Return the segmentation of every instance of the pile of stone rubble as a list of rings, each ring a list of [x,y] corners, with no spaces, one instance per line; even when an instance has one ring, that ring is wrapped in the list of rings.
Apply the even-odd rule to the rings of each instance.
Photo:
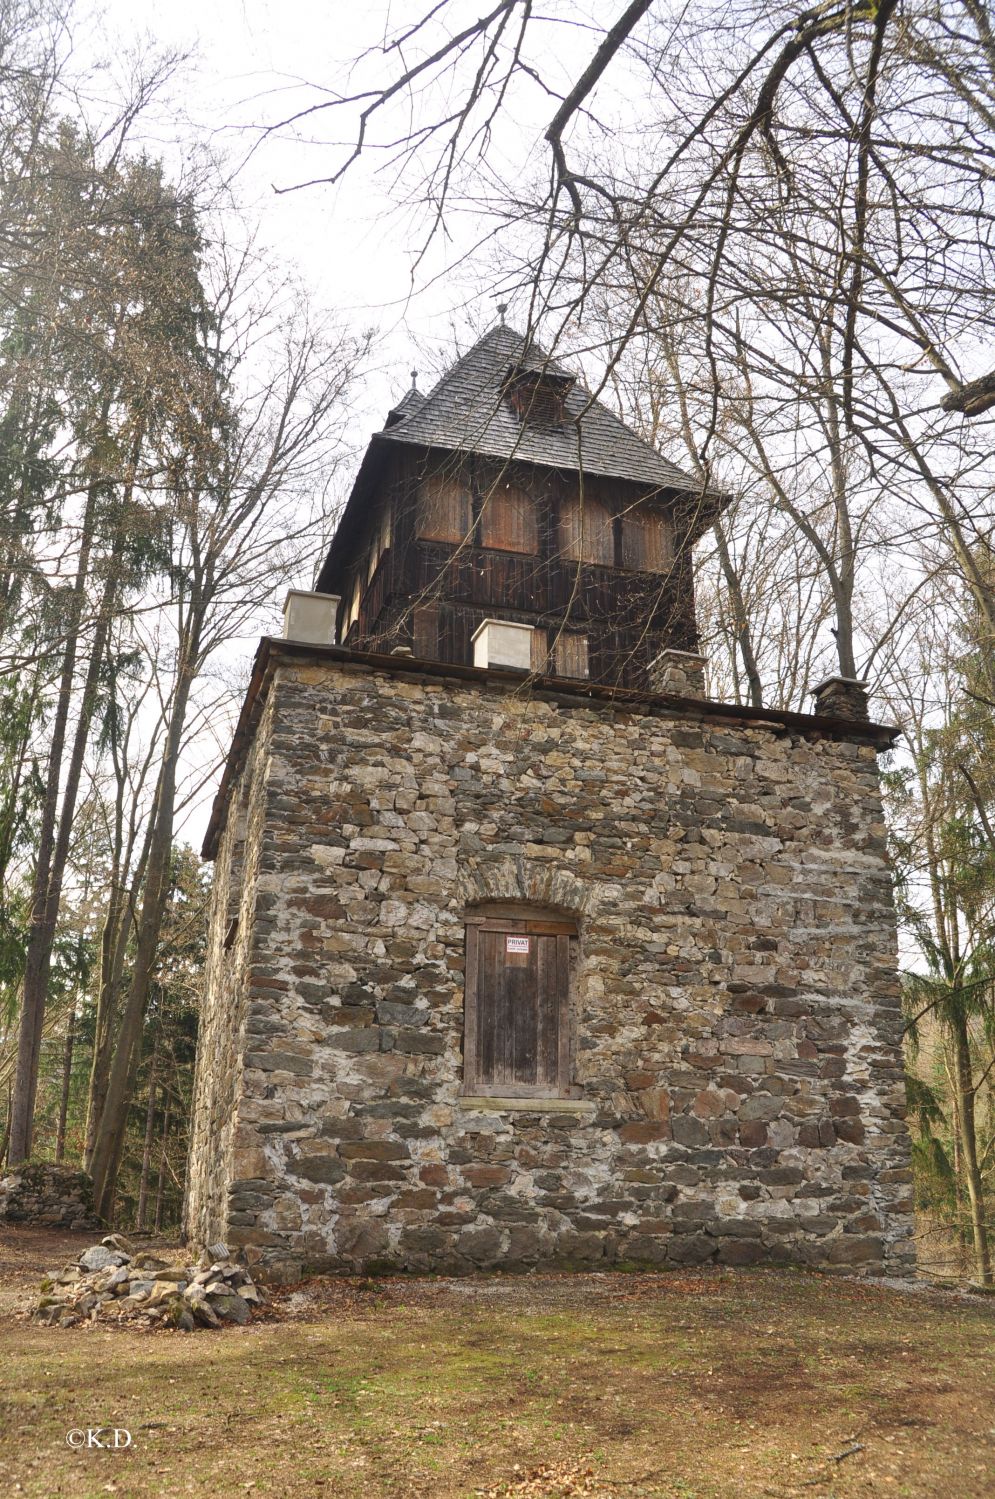
[[[217,1328],[226,1323],[243,1324],[249,1320],[252,1307],[265,1299],[245,1268],[231,1261],[225,1244],[210,1245],[195,1264],[170,1262],[163,1254],[137,1249],[121,1235],[111,1234],[81,1254],[79,1260],[43,1280],[41,1297],[33,1314],[36,1321],[66,1327],[87,1321],[128,1319],[191,1331],[199,1327]]]

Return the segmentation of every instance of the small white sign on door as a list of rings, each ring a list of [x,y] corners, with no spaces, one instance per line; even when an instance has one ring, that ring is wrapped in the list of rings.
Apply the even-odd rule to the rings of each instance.
[[[530,952],[530,939],[528,936],[506,935],[506,953],[527,954]]]

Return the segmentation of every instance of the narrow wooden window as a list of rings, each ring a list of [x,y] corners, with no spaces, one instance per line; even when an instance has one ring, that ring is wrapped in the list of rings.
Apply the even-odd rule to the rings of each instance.
[[[413,643],[415,656],[422,659],[435,660],[439,658],[439,607],[430,605],[417,607],[413,611]]]
[[[554,669],[557,676],[572,678],[587,678],[589,674],[589,662],[588,639],[586,635],[564,632],[557,636],[554,647]]]
[[[381,559],[390,546],[391,538],[391,525],[389,507],[385,512],[374,535],[370,550],[367,577],[368,582],[372,580]]]
[[[613,566],[615,561],[612,517],[604,505],[589,499],[581,502],[579,498],[565,501],[560,505],[559,544],[561,554],[565,559]]]
[[[464,1047],[464,1093],[509,1097],[561,1097],[569,1094],[570,1045],[569,1030],[570,941],[576,936],[576,926],[561,919],[517,916],[480,918],[467,919],[466,1016]]]
[[[359,618],[363,586],[361,577],[356,577],[348,610],[346,616],[345,634]]]
[[[643,509],[634,509],[625,513],[622,518],[622,567],[645,572],[664,573],[670,570],[672,563],[672,550],[670,525],[666,516],[659,512]]]
[[[531,670],[537,674],[545,674],[549,669],[549,657],[548,634],[546,629],[542,627],[534,627],[531,639]]]
[[[471,497],[468,487],[452,476],[438,474],[427,477],[419,487],[417,499],[416,530],[420,539],[460,543],[468,537],[473,523]]]
[[[497,485],[486,494],[481,506],[479,539],[482,546],[535,555],[538,549],[537,513],[535,503],[528,494],[512,485]]]

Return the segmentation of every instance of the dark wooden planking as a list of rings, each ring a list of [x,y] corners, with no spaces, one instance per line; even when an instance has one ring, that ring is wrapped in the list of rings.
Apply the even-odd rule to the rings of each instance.
[[[614,566],[615,556],[611,510],[609,506],[591,496],[563,498],[559,506],[559,521],[557,537],[559,553],[564,560],[602,564],[609,567]]]
[[[516,1004],[524,987],[522,970],[507,963],[504,951],[505,934],[494,934],[492,939],[494,944],[494,991],[495,995],[494,1018],[496,1033],[494,1044],[495,1064],[495,1082],[505,1087],[515,1081],[515,1016]]]
[[[637,512],[638,492],[631,487],[587,478],[583,492],[591,514],[614,515],[613,536],[627,568],[574,560],[562,556],[560,514],[564,505],[577,500],[576,479],[514,463],[499,468],[480,457],[461,465],[450,455],[434,455],[428,464],[398,454],[397,472],[383,490],[383,504],[391,505],[390,544],[380,552],[367,586],[369,564],[384,540],[382,507],[372,506],[366,543],[358,549],[351,575],[335,583],[349,601],[353,575],[362,580],[359,617],[342,639],[360,650],[408,645],[430,658],[466,664],[472,660],[471,636],[484,618],[496,614],[529,623],[553,636],[567,624],[572,634],[587,637],[589,678],[603,684],[646,687],[648,663],[666,646],[695,650],[694,600],[689,548],[679,549],[670,571],[654,572],[670,543],[676,509],[660,503]],[[531,490],[537,551],[533,554],[480,545],[480,520],[466,510],[466,495],[478,512],[487,493],[499,494],[502,484],[507,494]],[[428,472],[448,493],[463,496],[449,502],[450,541],[417,539],[418,488]],[[427,628],[414,643],[414,610],[428,606],[439,608],[438,637]],[[563,658],[557,674],[584,676],[580,662]],[[524,543],[513,527],[498,537],[516,546]]]
[[[587,678],[590,672],[588,636],[564,631],[558,635],[555,641],[553,656],[556,675],[571,678]]]
[[[629,511],[623,515],[621,529],[621,564],[622,568],[651,573],[666,573],[671,569],[673,558],[672,524],[662,513],[646,509]]]
[[[416,607],[412,612],[413,648],[416,656],[427,659],[438,659],[439,649],[439,609],[437,605]]]
[[[494,487],[482,497],[479,514],[479,539],[482,547],[502,549],[518,553],[536,554],[538,547],[538,505],[535,499],[516,486],[499,486]]]
[[[565,998],[559,990],[557,962],[557,944],[561,939],[555,936],[536,937],[538,950],[537,975],[537,993],[539,1008],[539,1035],[536,1080],[553,1091],[558,1091],[561,1081],[559,1070],[559,1033]]]
[[[502,986],[505,997],[503,1024],[505,1028],[507,1061],[506,1080],[517,1085],[534,1086],[536,1082],[536,1069],[538,1002],[536,979],[536,939],[530,938],[529,954],[517,955],[502,954],[504,961],[504,981]],[[518,956],[525,961],[513,961]]]
[[[418,488],[416,503],[416,532],[421,538],[458,543],[467,537],[472,526],[472,495],[459,476],[443,473],[427,475]]]
[[[482,1075],[487,1082],[497,1088],[506,1087],[509,1080],[511,1053],[509,1030],[509,1002],[504,965],[500,958],[503,933],[481,933],[482,949],[485,955],[485,970],[481,976],[482,994],[486,996],[480,1006],[479,1025],[492,1033],[489,1048],[490,1066]]]
[[[569,994],[570,986],[570,938],[564,934],[553,939],[555,946],[557,1012],[558,1021],[557,1038],[557,1079],[561,1091],[565,1092],[569,1084],[571,1075]]]
[[[476,928],[466,927],[466,959],[464,981],[464,1038],[463,1042],[464,1088],[471,1088],[481,1075],[481,1064],[478,1020],[479,992],[479,934]]]
[[[495,990],[494,938],[492,934],[481,934],[478,959],[476,1012],[477,1018],[477,1080],[493,1083],[497,1081],[503,1062],[503,1055],[499,1052],[498,1029],[494,1020],[500,997]]]

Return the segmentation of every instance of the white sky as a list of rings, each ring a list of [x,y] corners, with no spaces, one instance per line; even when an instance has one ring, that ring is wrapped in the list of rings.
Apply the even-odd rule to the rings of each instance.
[[[424,218],[400,206],[401,187],[375,171],[383,156],[360,160],[339,187],[320,186],[279,194],[273,190],[330,172],[345,154],[334,142],[350,140],[351,117],[327,114],[315,118],[316,145],[286,136],[262,143],[239,172],[239,196],[259,223],[262,238],[283,260],[295,263],[316,300],[356,328],[375,326],[381,334],[376,371],[369,383],[365,433],[380,426],[389,406],[408,387],[412,365],[422,367],[421,388],[433,383],[432,370],[449,361],[455,335],[465,338],[493,323],[501,293],[488,255],[463,263],[482,226],[465,213],[452,212],[417,273],[418,291],[411,296],[413,259],[424,233]],[[105,57],[122,57],[144,41],[194,54],[172,109],[158,119],[149,149],[170,159],[173,140],[207,143],[233,163],[244,159],[254,138],[253,126],[274,121],[317,98],[317,89],[346,85],[348,63],[383,36],[385,27],[422,13],[422,0],[371,0],[358,4],[337,0],[104,0],[101,19],[88,29],[86,47]],[[513,181],[556,106],[537,91],[532,99],[517,95],[514,124],[508,119],[492,147],[492,159]],[[558,25],[552,30],[564,77],[575,76],[597,42],[590,32]],[[454,19],[479,15],[477,0],[456,0]],[[548,9],[578,15],[584,0],[552,0]],[[383,79],[394,62],[362,77]]]
[[[134,54],[150,47],[192,54],[169,93],[142,120],[136,139],[178,176],[194,148],[206,148],[239,165],[235,192],[275,258],[296,268],[315,303],[354,332],[372,327],[379,333],[371,369],[355,399],[356,417],[349,441],[354,457],[335,478],[336,494],[344,498],[371,433],[381,427],[389,408],[409,385],[412,366],[419,367],[421,389],[431,387],[440,368],[451,362],[456,341],[466,343],[496,320],[496,304],[505,299],[494,272],[495,251],[467,259],[485,225],[466,211],[452,211],[417,272],[417,288],[412,291],[412,266],[425,234],[424,214],[403,207],[404,186],[376,169],[384,158],[374,153],[356,163],[341,184],[280,193],[273,190],[331,173],[351,146],[355,116],[320,115],[315,122],[313,143],[290,130],[256,145],[259,127],[314,102],[320,89],[357,87],[346,75],[351,61],[380,40],[386,27],[422,14],[423,0],[367,0],[363,5],[337,0],[115,0],[103,0],[99,16],[86,15],[81,1],[72,39],[76,64],[106,69],[125,93]],[[489,159],[507,180],[516,181],[556,105],[538,90],[532,98],[519,96],[489,150]],[[258,635],[275,628],[282,597],[260,616],[252,635],[233,641],[211,668],[233,683],[246,683]],[[546,70],[576,77],[597,41],[589,30],[554,26],[556,62],[544,57]],[[230,736],[230,724],[214,723],[214,736],[187,746],[185,770],[196,778]],[[216,786],[215,777],[180,819],[179,834],[199,847]],[[451,0],[446,17],[474,19],[481,13],[476,0]],[[576,17],[586,0],[547,0],[549,10]],[[376,64],[362,83],[384,80],[387,67]],[[104,85],[96,85],[88,101],[99,109]],[[314,563],[320,562],[321,542],[316,536]],[[403,129],[404,113],[390,124]],[[541,144],[534,159],[546,160]]]

